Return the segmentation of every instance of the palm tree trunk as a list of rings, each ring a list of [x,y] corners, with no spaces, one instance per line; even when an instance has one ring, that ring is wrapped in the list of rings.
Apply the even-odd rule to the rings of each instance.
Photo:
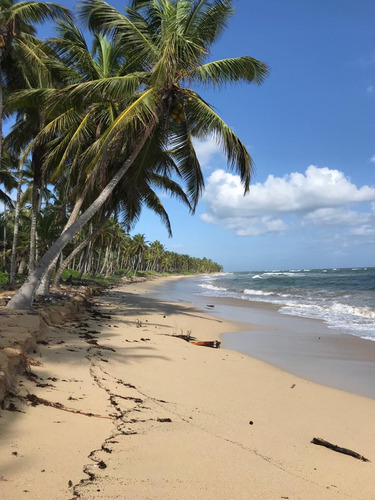
[[[34,182],[32,190],[32,203],[31,216],[30,239],[29,264],[29,274],[31,274],[35,268],[36,258],[36,234],[37,216],[39,204],[39,197],[38,188]]]
[[[55,276],[54,280],[52,284],[52,288],[57,290],[60,289],[60,282],[61,276],[72,260],[73,259],[89,244],[94,235],[88,235],[65,259],[60,266],[58,271]]]
[[[132,153],[98,197],[78,219],[63,233],[47,251],[40,260],[33,273],[31,273],[28,279],[8,303],[6,307],[12,309],[31,310],[36,289],[44,273],[52,261],[54,260],[77,233],[99,210],[110,196],[118,183],[129,169],[140,152],[151,133],[155,125],[155,121],[152,121],[145,130],[138,143]]]
[[[99,272],[100,263],[101,259],[102,249],[100,246],[99,250],[95,267],[94,272],[94,273],[96,276]]]
[[[95,230],[84,239],[65,259],[60,265],[58,270],[55,276],[52,284],[52,288],[59,289],[59,285],[61,276],[72,260],[75,259],[78,254],[95,238],[102,228],[106,221],[108,217],[104,217],[99,223]]]
[[[23,162],[24,161],[20,160],[19,165],[18,175],[17,194],[15,210],[13,238],[12,247],[11,259],[10,274],[9,282],[12,287],[15,280],[16,256],[16,252],[17,246],[18,241],[19,227],[21,208],[21,193],[23,173]]]
[[[26,259],[23,257],[22,257],[18,267],[17,273],[18,275],[22,275],[24,272],[26,265]]]
[[[89,273],[90,261],[90,259],[91,239],[89,239],[89,241],[86,247],[84,252],[84,256],[82,266],[80,270],[80,275],[79,273],[78,279],[81,280],[84,273],[87,274]],[[92,232],[92,223],[90,223],[89,228],[89,236],[91,236]]]
[[[50,284],[53,272],[57,263],[59,256],[57,255],[55,259],[51,263],[48,267],[43,276],[37,289],[36,293],[37,295],[48,296],[50,291]],[[90,182],[86,182],[85,187],[80,195],[77,199],[74,206],[69,218],[63,230],[64,231],[74,223],[78,216],[79,212],[81,208],[90,186]]]
[[[78,277],[79,280],[82,280],[82,277],[84,274],[87,275],[89,274],[89,267],[90,261],[89,263],[90,251],[90,243],[89,243],[86,248],[84,252],[84,256],[83,263],[80,273]]]
[[[3,77],[2,70],[3,54],[3,50],[4,49],[0,48],[0,162],[1,164],[2,157],[3,135],[2,122],[3,124]],[[0,31],[1,35],[4,31],[4,27],[2,27]]]
[[[100,270],[99,274],[102,275],[103,275],[105,269],[107,265],[108,258],[109,252],[109,247],[107,244],[106,248],[104,258],[103,264]]]
[[[5,201],[4,202],[4,213],[3,211],[4,218],[3,237],[3,271],[6,272],[6,254],[7,236],[7,229],[6,225],[7,221],[7,205]]]
[[[80,256],[77,267],[77,272],[80,272],[81,268],[82,270],[82,266],[83,258],[85,253],[83,250],[80,255]]]

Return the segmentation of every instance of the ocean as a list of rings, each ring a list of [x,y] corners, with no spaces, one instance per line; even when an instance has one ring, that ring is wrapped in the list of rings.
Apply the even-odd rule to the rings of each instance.
[[[375,268],[326,269],[298,269],[253,271],[194,276],[187,278],[166,281],[155,287],[149,295],[162,305],[162,301],[187,303],[187,313],[203,311],[213,316],[213,321],[229,320],[241,325],[240,330],[229,331],[221,336],[222,348],[233,350],[271,364],[283,370],[314,382],[375,399]],[[197,330],[191,333],[199,340],[205,340],[205,332]]]
[[[269,302],[280,306],[279,313],[289,315],[323,320],[327,327],[348,334],[375,341],[375,268],[299,269],[258,271],[225,273],[200,276],[195,283],[194,294],[209,297],[227,297],[249,301]]]

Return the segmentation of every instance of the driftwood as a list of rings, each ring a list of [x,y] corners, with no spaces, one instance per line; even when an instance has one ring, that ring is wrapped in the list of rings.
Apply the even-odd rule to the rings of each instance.
[[[323,446],[333,450],[334,451],[348,455],[365,462],[369,462],[371,461],[358,453],[346,448],[340,447],[331,443],[320,438],[312,438],[314,439],[310,442],[314,444]]]
[[[221,342],[217,340],[213,340],[215,341],[191,341],[190,343],[195,345],[208,347],[215,348],[219,348],[221,344]]]

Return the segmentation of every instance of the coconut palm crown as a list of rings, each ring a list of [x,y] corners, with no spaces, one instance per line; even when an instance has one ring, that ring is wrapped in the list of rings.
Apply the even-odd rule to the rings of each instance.
[[[206,101],[191,87],[195,85],[221,87],[233,82],[261,83],[268,74],[268,68],[263,62],[248,56],[226,59],[213,62],[205,62],[210,54],[210,46],[218,39],[233,12],[231,0],[214,1],[204,0],[163,0],[133,1],[123,15],[102,0],[84,0],[80,7],[81,16],[92,30],[110,33],[122,41],[129,61],[138,68],[139,86],[143,90],[134,105],[133,117],[139,107],[140,117],[144,120],[142,102],[147,100],[159,126],[163,126],[168,136],[168,143],[175,153],[181,173],[188,181],[188,193],[194,196],[196,204],[203,187],[203,179],[192,143],[192,137],[202,138],[212,133],[226,154],[229,166],[239,173],[246,192],[249,188],[252,166],[252,159],[243,144]],[[118,135],[123,136],[130,110],[126,110],[108,131],[102,149]],[[147,94],[146,90],[153,94],[153,103]]]

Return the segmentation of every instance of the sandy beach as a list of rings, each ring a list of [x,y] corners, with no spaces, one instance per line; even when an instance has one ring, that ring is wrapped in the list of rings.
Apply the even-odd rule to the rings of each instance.
[[[151,282],[128,284],[111,290],[95,299],[95,303],[80,320],[45,329],[45,337],[31,357],[34,361],[27,375],[19,377],[13,396],[5,401],[5,409],[0,411],[0,490],[2,499],[143,499],[332,499],[347,498],[371,500],[375,497],[375,400],[313,383],[246,355],[229,350],[200,347],[186,342],[176,335],[190,335],[200,340],[220,339],[221,334],[243,330],[245,326],[205,312],[193,305],[181,302],[169,303],[155,295],[151,298],[148,294],[161,279]],[[355,451],[371,461],[365,462],[311,443],[314,436]]]

